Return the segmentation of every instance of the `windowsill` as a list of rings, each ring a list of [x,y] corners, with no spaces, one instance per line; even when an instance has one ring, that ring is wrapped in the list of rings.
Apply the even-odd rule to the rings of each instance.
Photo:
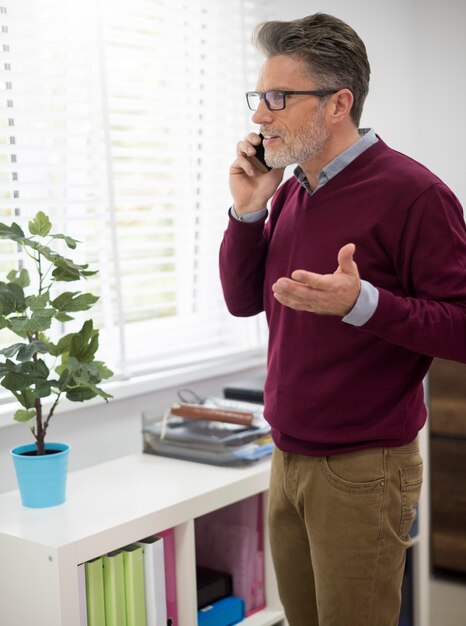
[[[246,353],[211,360],[192,365],[172,369],[168,371],[159,372],[124,380],[116,380],[102,385],[105,391],[114,397],[108,401],[113,403],[135,396],[158,391],[228,374],[251,368],[265,366],[266,360],[266,351],[257,350]],[[20,424],[12,419],[12,415],[20,407],[19,403],[12,402],[0,405],[0,428]],[[102,398],[98,397],[85,402],[72,402],[65,399],[60,402],[58,411],[62,413],[85,408],[103,403]],[[44,403],[44,409],[51,405],[50,401]]]

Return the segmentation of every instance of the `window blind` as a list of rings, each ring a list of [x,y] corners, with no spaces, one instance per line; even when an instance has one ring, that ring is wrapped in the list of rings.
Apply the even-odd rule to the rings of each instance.
[[[229,204],[228,167],[234,158],[236,142],[248,131],[248,114],[243,93],[255,85],[259,59],[249,43],[251,28],[271,15],[266,0],[106,0],[73,2],[65,0],[0,0],[1,51],[0,142],[0,220],[8,223],[14,219],[24,227],[36,212],[43,209],[57,229],[81,241],[76,259],[100,271],[79,288],[101,296],[91,314],[100,330],[99,356],[122,378],[218,357],[261,349],[266,338],[262,319],[232,319],[224,305],[218,277],[218,249],[226,222],[226,212]],[[0,277],[11,267],[18,252],[4,240],[0,244]],[[66,333],[81,325],[89,312],[67,326]],[[0,340],[4,345],[11,339],[6,330],[0,332]]]

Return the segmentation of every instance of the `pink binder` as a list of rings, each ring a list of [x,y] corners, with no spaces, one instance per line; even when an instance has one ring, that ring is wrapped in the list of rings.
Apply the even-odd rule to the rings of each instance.
[[[164,553],[166,585],[167,624],[169,626],[178,626],[177,602],[176,581],[176,568],[174,534],[174,529],[171,528],[161,532],[157,532],[157,535],[163,537],[164,543]]]

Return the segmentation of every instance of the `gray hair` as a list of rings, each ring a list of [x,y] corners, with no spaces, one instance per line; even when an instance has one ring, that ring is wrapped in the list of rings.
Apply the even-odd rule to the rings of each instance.
[[[305,62],[310,76],[318,83],[317,89],[346,88],[352,92],[354,100],[350,116],[357,127],[359,124],[365,99],[369,90],[370,67],[364,43],[353,29],[340,19],[323,13],[317,13],[313,15],[291,21],[270,21],[258,25],[253,36],[254,46],[268,58],[278,55],[289,55],[297,57]]]

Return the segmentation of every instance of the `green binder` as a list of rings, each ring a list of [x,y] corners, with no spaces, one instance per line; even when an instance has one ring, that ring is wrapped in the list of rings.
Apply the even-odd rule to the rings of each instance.
[[[85,563],[86,602],[88,626],[106,626],[105,615],[104,590],[103,573],[103,559],[100,557],[91,561]]]
[[[109,553],[103,557],[103,574],[104,586],[105,606],[106,626],[126,626],[125,582],[124,571],[124,559],[123,552],[119,551],[115,551]]]
[[[124,566],[125,588],[126,616],[126,626],[146,626],[145,591],[144,570],[143,551],[142,547],[135,545],[131,545],[123,548]]]

